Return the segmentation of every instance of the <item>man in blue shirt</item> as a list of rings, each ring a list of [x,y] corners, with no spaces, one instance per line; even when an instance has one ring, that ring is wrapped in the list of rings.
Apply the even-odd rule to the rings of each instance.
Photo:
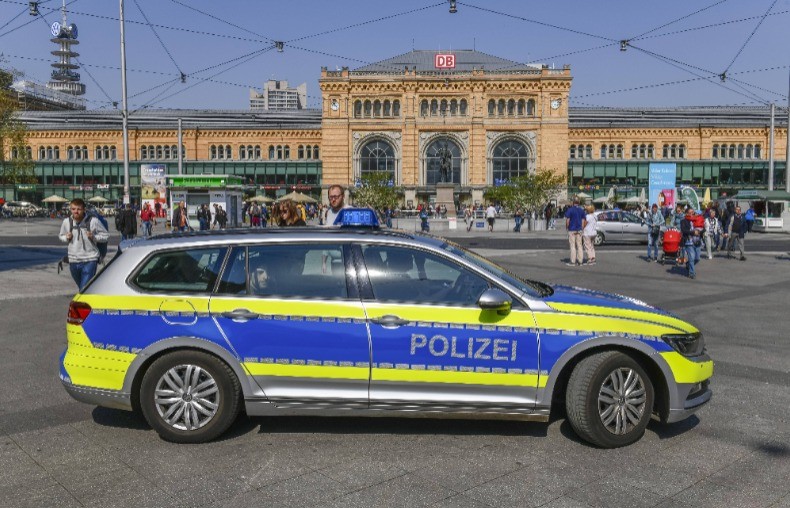
[[[570,246],[570,261],[566,264],[569,266],[581,266],[583,259],[582,231],[586,225],[586,215],[584,211],[580,206],[580,201],[578,197],[574,197],[573,204],[565,213],[566,225]]]

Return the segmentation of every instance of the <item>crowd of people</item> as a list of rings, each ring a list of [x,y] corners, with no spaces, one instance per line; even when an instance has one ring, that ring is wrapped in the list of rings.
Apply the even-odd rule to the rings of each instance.
[[[716,202],[707,203],[703,210],[696,211],[692,207],[679,204],[674,208],[659,209],[656,203],[649,208],[645,207],[634,211],[648,227],[647,240],[647,262],[659,262],[659,246],[664,233],[664,252],[661,256],[672,255],[677,265],[685,267],[686,275],[693,280],[696,276],[696,266],[700,261],[704,247],[707,259],[711,260],[715,251],[726,251],[726,259],[736,258],[746,261],[744,241],[746,234],[752,231],[754,220],[754,211],[751,207],[745,212],[732,201],[728,201],[720,210]],[[582,207],[577,196],[564,213],[570,248],[570,259],[566,264],[570,266],[592,265],[596,263],[594,241],[596,234],[597,220],[592,205]],[[669,237],[673,234],[666,231],[674,231],[678,239],[678,248],[670,247]]]

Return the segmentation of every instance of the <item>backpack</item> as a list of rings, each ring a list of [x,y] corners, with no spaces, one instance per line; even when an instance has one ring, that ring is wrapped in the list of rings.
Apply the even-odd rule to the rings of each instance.
[[[99,253],[99,262],[102,262],[108,251],[108,240],[103,241],[96,241],[95,244]],[[90,228],[90,221],[94,219],[99,220],[106,230],[108,226],[106,219],[94,210],[86,211],[86,217],[90,219],[88,225]],[[69,217],[69,230],[73,232],[74,226],[72,217]],[[116,216],[116,225],[119,219]]]

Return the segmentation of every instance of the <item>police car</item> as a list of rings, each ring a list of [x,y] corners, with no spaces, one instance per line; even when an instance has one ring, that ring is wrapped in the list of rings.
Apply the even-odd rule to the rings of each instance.
[[[627,297],[524,279],[473,253],[440,238],[377,227],[372,210],[346,209],[338,219],[340,227],[207,232],[158,237],[126,246],[70,304],[67,321],[67,347],[61,358],[60,377],[67,391],[77,400],[96,405],[139,411],[165,440],[186,443],[209,441],[226,431],[243,408],[247,415],[324,414],[467,416],[547,421],[553,408],[564,408],[577,435],[600,447],[619,447],[639,440],[652,416],[668,423],[683,420],[711,400],[709,384],[713,369],[700,330],[668,313]]]

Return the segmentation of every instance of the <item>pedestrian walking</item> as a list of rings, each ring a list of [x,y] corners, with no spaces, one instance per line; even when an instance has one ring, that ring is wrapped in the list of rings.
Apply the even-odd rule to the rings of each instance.
[[[520,232],[521,227],[523,222],[524,214],[521,208],[517,207],[514,213],[514,217],[515,225],[513,231],[516,232]]]
[[[145,203],[143,209],[140,214],[141,221],[142,225],[143,235],[146,240],[152,236],[152,229],[156,222],[155,214],[151,207],[149,203]]]
[[[421,224],[421,232],[430,232],[429,219],[429,213],[427,205],[422,207],[419,213],[419,216]]]
[[[138,227],[136,214],[130,203],[127,203],[121,212],[120,223],[120,231],[122,236],[122,240],[126,240],[135,238]]]
[[[751,233],[753,228],[753,225],[755,221],[755,213],[754,209],[751,204],[746,212],[745,212],[744,216],[746,223],[746,232]]]
[[[473,213],[471,205],[467,205],[464,210],[464,218],[466,225],[466,229],[468,233],[473,226],[474,220]]]
[[[570,247],[570,261],[566,264],[570,266],[581,266],[583,259],[583,239],[582,241],[583,230],[586,225],[586,216],[585,212],[580,205],[580,201],[578,197],[574,197],[572,206],[567,209],[565,213],[566,225]]]
[[[746,261],[745,252],[744,239],[747,226],[745,218],[739,206],[736,206],[728,221],[725,236],[728,240],[727,247],[727,258],[731,260],[734,248],[737,243],[740,255],[739,259],[742,261]]]
[[[586,214],[585,219],[585,225],[583,231],[583,239],[584,247],[587,257],[587,265],[596,265],[596,255],[594,245],[594,241],[597,234],[597,218],[595,215],[595,209],[591,204],[585,207]]]
[[[659,210],[658,205],[654,203],[646,220],[646,225],[648,226],[647,251],[647,258],[649,262],[651,259],[654,263],[658,261],[658,246],[661,230],[661,226],[665,224],[665,219]],[[651,254],[651,248],[652,250],[652,257]]]
[[[171,226],[174,231],[179,232],[183,232],[187,230],[189,226],[187,212],[186,204],[184,201],[180,201],[174,210],[172,215]]]
[[[497,213],[496,209],[493,204],[489,204],[486,210],[485,214],[487,222],[488,222],[489,232],[493,232],[495,220]]]
[[[722,228],[715,209],[712,208],[708,210],[708,216],[705,220],[705,227],[704,225],[706,252],[708,259],[713,259],[712,250],[718,250],[719,239],[722,233]]]
[[[78,197],[70,202],[71,216],[63,220],[59,234],[59,239],[63,242],[68,244],[68,257],[70,273],[77,286],[79,291],[83,290],[96,272],[100,254],[97,243],[108,241],[109,235],[107,231],[98,219],[91,217],[86,217],[85,202]]]
[[[699,229],[695,228],[693,221],[693,211],[689,208],[680,223],[680,228],[682,235],[682,240],[684,247],[686,259],[687,276],[693,280],[696,274],[695,267],[699,261],[700,257],[701,235]]]

